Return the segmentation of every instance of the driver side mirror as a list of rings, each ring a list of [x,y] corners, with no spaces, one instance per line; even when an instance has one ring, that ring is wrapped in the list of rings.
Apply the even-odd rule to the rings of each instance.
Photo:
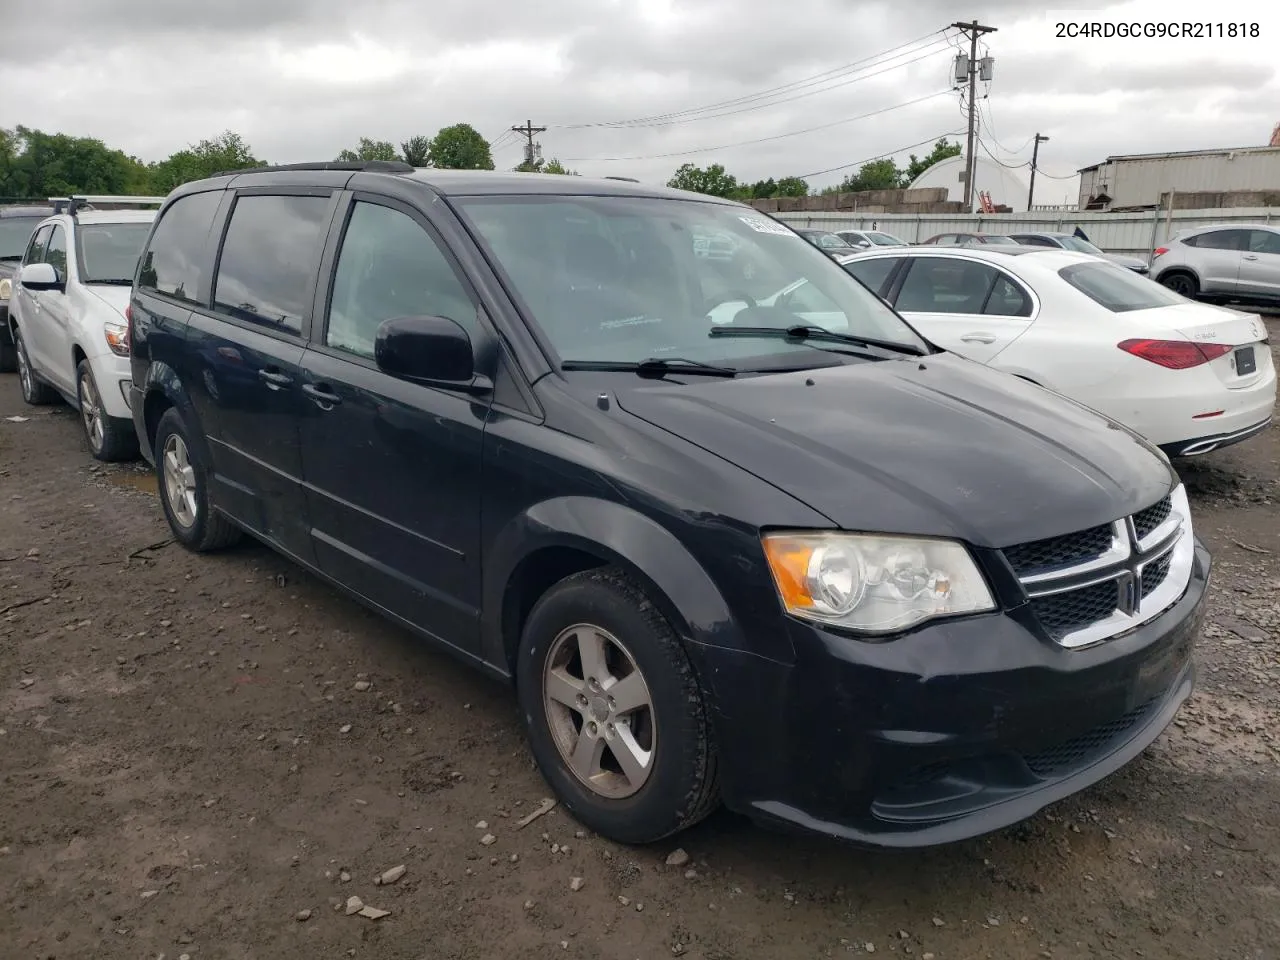
[[[476,373],[474,349],[467,331],[453,319],[439,316],[408,316],[388,319],[379,326],[375,340],[375,360],[380,370],[396,377],[428,385],[462,390],[473,393],[483,393],[493,388],[488,378]]]
[[[54,267],[48,263],[43,262],[24,265],[19,274],[19,282],[23,287],[34,291],[55,290],[62,290],[64,287]]]

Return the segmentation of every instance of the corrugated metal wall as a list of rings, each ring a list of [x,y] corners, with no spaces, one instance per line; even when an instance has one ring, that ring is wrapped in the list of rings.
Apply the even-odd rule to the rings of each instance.
[[[1159,203],[1162,193],[1172,190],[1183,193],[1280,190],[1280,149],[1226,151],[1209,155],[1158,157],[1142,159],[1122,159],[1102,164],[1096,171],[1083,174],[1080,192],[1082,205],[1097,190],[1105,190],[1113,207],[1129,207]]]
[[[942,214],[936,215],[828,213],[781,213],[773,216],[795,226],[811,226],[831,230],[880,228],[914,244],[942,232],[976,232],[1003,234],[1026,231],[1073,232],[1078,225],[1094,244],[1108,252],[1148,257],[1153,248],[1182,230],[1221,223],[1280,223],[1280,211],[1267,208],[1230,208],[1203,210],[1175,210],[1169,223],[1170,212],[1115,213],[1078,211],[1038,212],[1019,214]]]

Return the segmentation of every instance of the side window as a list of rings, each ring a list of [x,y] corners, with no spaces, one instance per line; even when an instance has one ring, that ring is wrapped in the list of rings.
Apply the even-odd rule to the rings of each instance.
[[[997,278],[983,311],[985,315],[1012,317],[1030,317],[1032,304],[1030,299],[1019,285],[1001,273]]]
[[[843,265],[845,270],[859,280],[872,291],[878,294],[882,292],[882,288],[895,266],[903,259],[898,257],[878,257],[869,259],[850,262]]]
[[[1276,255],[1280,253],[1280,234],[1261,230],[1251,230],[1249,248],[1250,252]]]
[[[433,237],[414,219],[396,209],[357,200],[353,208],[343,238],[335,273],[325,341],[329,346],[372,359],[377,330],[383,321],[397,317],[419,315],[441,316],[454,320],[473,334],[476,326],[476,306]]]
[[[1057,245],[1051,240],[1047,238],[1032,236],[1018,236],[1013,239],[1022,244],[1047,247],[1056,247]]]
[[[45,250],[51,231],[51,226],[46,225],[33,234],[25,254],[23,264],[29,264],[43,262]]]
[[[67,275],[67,259],[66,230],[60,225],[54,225],[47,246],[44,251],[43,261],[54,267],[59,279],[65,282]]]
[[[895,305],[900,312],[923,312],[969,314],[980,314],[998,275],[996,270],[988,265],[974,261],[939,257],[913,258]]]
[[[139,287],[180,300],[195,303],[206,240],[222,196],[219,190],[186,195],[172,203],[161,217],[142,256],[138,279]]]
[[[1236,251],[1242,251],[1248,249],[1250,231],[1239,229],[1230,229],[1215,231],[1200,235],[1196,247]]]
[[[300,334],[314,291],[314,276],[328,221],[330,198],[320,196],[249,195],[238,197],[233,208],[220,255],[214,286],[214,308],[235,318],[296,335]]]

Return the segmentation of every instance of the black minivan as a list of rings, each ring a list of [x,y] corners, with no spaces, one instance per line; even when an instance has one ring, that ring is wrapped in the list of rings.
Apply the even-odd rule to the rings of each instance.
[[[759,820],[882,847],[948,842],[1009,825],[1119,769],[1159,736],[1193,688],[1192,647],[1203,609],[1211,558],[1193,532],[1186,493],[1165,456],[1127,429],[1057,394],[935,348],[828,256],[781,223],[735,202],[614,179],[422,169],[372,162],[292,165],[221,175],[177,188],[159,212],[139,265],[130,305],[133,416],[175,538],[196,552],[228,546],[245,531],[417,634],[515,686],[535,760],[558,797],[585,826],[624,843],[652,842],[696,822],[720,803]],[[696,237],[732,236],[732,257],[697,256]]]

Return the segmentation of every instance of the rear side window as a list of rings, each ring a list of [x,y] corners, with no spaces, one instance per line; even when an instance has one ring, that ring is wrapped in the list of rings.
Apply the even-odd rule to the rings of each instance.
[[[896,265],[901,261],[899,257],[877,257],[875,258],[855,261],[843,264],[845,270],[863,283],[867,288],[876,293],[882,293],[881,289]]]
[[[322,196],[287,196],[251,195],[238,198],[232,211],[218,265],[214,291],[214,308],[235,318],[298,336],[309,310],[314,289],[314,276],[329,218],[330,198]]]
[[[139,287],[180,300],[192,303],[196,302],[201,263],[207,237],[222,195],[218,190],[187,195],[175,201],[163,214],[142,257],[138,280]]]
[[[1156,282],[1109,262],[1078,263],[1061,269],[1057,273],[1071,286],[1110,311],[1120,313],[1187,303],[1185,299]]]
[[[1184,244],[1200,248],[1243,251],[1249,248],[1249,231],[1241,229],[1228,229],[1209,232],[1185,239]]]

